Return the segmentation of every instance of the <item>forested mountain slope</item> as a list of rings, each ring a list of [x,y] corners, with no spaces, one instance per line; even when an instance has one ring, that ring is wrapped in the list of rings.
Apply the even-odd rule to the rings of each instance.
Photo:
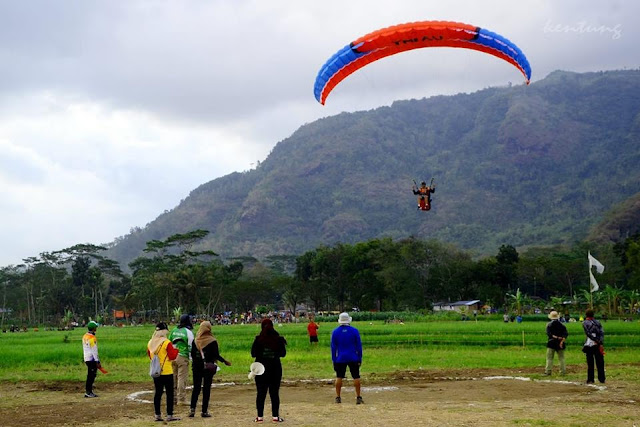
[[[568,243],[585,238],[591,227],[603,220],[606,212],[640,191],[640,70],[577,74],[560,70],[529,86],[490,88],[473,93],[394,102],[392,106],[354,113],[344,113],[302,126],[288,138],[279,142],[258,169],[217,178],[196,188],[180,204],[144,227],[114,241],[109,255],[125,264],[140,255],[146,242],[199,228],[211,231],[202,244],[225,256],[251,255],[259,258],[273,254],[298,254],[322,244],[350,243],[380,236],[434,238],[456,244],[477,254],[495,254],[500,244],[523,246]],[[417,211],[411,180],[428,180],[434,176],[437,187],[431,212]]]

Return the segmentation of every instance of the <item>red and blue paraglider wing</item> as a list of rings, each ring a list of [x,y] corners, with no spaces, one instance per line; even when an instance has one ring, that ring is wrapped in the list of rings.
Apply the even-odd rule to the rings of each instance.
[[[462,23],[439,21],[421,21],[423,22],[407,23],[375,31],[352,42],[336,53],[323,65],[317,76],[314,87],[314,94],[319,103],[324,104],[332,89],[349,75],[368,64],[382,58],[409,50],[427,47],[453,47],[471,49],[491,54],[508,62],[518,68],[524,76],[527,85],[531,77],[531,68],[523,52],[514,44],[504,37],[485,29]]]

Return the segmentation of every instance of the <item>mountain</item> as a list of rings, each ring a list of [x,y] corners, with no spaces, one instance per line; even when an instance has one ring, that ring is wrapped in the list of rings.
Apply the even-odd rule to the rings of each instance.
[[[612,208],[605,216],[603,221],[593,226],[587,236],[586,240],[599,244],[613,243],[620,242],[640,232],[640,193],[638,193]]]
[[[501,244],[520,246],[571,243],[585,238],[591,227],[603,220],[610,207],[620,204],[640,190],[640,70],[581,73],[558,71],[529,86],[490,88],[473,93],[401,101],[374,110],[340,114],[302,126],[288,138],[280,142],[256,169],[215,179],[196,188],[178,206],[114,242],[109,255],[125,264],[141,254],[146,242],[199,228],[211,231],[201,246],[213,249],[225,257],[247,255],[259,258],[275,254],[299,254],[323,244],[350,243],[383,236],[433,238],[456,244],[478,255],[495,254]],[[417,211],[411,180],[428,180],[433,176],[437,185],[431,212]]]

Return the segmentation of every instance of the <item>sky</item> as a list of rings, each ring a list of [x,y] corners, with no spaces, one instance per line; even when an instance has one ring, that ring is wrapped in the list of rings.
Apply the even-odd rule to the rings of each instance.
[[[532,83],[559,69],[579,72],[638,68],[640,61],[638,51],[640,3],[633,0],[429,1],[326,0],[320,1],[280,0],[72,1],[0,0],[0,266],[20,264],[23,259],[82,243],[104,244],[128,233],[132,227],[143,227],[165,211],[173,209],[199,185],[230,173],[250,170],[266,158],[275,145],[301,126],[327,116],[390,105],[395,100],[454,94],[525,81],[519,71],[505,62],[480,52],[450,48],[419,49],[380,60],[354,73],[336,87],[323,107],[313,97],[313,84],[319,69],[331,55],[358,37],[384,27],[412,21],[443,20],[462,22],[486,28],[511,40],[522,49],[532,66]]]

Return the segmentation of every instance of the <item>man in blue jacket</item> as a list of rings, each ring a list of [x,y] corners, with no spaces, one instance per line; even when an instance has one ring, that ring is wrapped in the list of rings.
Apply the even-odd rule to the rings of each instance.
[[[338,321],[339,326],[332,331],[331,344],[332,359],[337,378],[335,383],[336,393],[335,403],[341,403],[341,394],[342,382],[346,375],[346,369],[349,368],[353,380],[357,398],[355,404],[362,404],[363,400],[360,393],[361,386],[359,369],[362,361],[362,345],[360,335],[358,330],[350,325],[352,319],[348,313],[344,312],[339,315]]]

